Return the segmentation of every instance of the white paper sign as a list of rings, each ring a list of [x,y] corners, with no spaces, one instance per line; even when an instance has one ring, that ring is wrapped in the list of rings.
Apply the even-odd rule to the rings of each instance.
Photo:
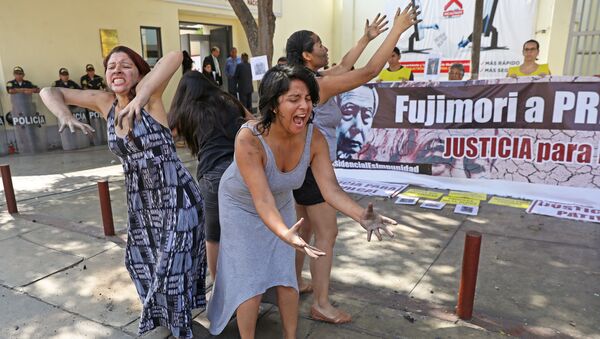
[[[343,190],[348,193],[352,193],[371,196],[377,196],[388,197],[394,193],[399,192],[405,189],[409,186],[405,184],[397,184],[381,182],[360,180],[352,179],[338,178],[338,181]]]
[[[252,73],[252,80],[261,80],[266,72],[268,71],[268,63],[266,54],[261,56],[258,56],[250,58],[249,62],[250,61]]]
[[[438,78],[441,71],[442,57],[439,55],[429,54],[425,62],[424,74],[424,78],[430,80],[434,80]]]
[[[431,200],[426,200],[422,202],[420,206],[422,208],[431,209],[440,210],[446,205],[445,203]]]
[[[551,201],[535,200],[527,210],[528,213],[537,214],[556,217],[560,218],[590,222],[600,223],[600,208],[593,207],[573,204],[554,202]]]
[[[396,201],[395,200],[395,204],[404,205],[414,205],[418,202],[419,198],[410,196],[399,195]]]
[[[459,205],[461,204],[455,206],[454,213],[458,214],[462,214],[476,216],[478,213],[479,206],[473,206]]]

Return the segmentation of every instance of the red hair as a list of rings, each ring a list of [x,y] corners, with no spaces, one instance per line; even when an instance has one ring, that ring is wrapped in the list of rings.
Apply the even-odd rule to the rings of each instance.
[[[123,53],[127,54],[137,68],[140,75],[142,77],[149,73],[151,71],[151,67],[149,65],[139,54],[128,47],[122,45],[114,47],[106,57],[103,62],[106,74],[107,66],[108,62],[111,56],[115,53]],[[130,90],[129,96],[131,98],[135,97],[135,87]]]

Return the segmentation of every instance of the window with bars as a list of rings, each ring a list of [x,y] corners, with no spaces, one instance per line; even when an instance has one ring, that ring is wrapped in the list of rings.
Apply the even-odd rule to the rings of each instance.
[[[564,70],[564,75],[586,75],[588,76],[600,74],[600,1],[594,0],[574,0],[573,5],[565,65]]]

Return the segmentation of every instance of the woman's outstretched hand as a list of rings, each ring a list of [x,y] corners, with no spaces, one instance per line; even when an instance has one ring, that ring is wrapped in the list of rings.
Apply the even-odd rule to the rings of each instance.
[[[418,11],[419,7],[414,5],[411,1],[402,11],[398,8],[394,19],[393,26],[399,28],[403,32],[412,26],[422,21],[423,20],[417,19],[418,15],[422,12]]]
[[[283,240],[298,251],[302,251],[312,258],[317,259],[321,256],[327,255],[322,251],[315,247],[309,245],[298,235],[298,231],[304,222],[304,218],[301,218],[287,231],[283,238]]]
[[[360,222],[361,226],[367,231],[367,241],[370,241],[374,232],[380,242],[382,239],[381,230],[391,237],[395,236],[388,227],[392,225],[397,225],[396,221],[390,218],[386,217],[374,212],[372,203],[369,203],[367,208],[364,211],[361,217]]]
[[[68,115],[67,117],[58,117],[59,127],[59,133],[61,133],[64,129],[68,127],[71,133],[74,133],[76,129],[81,130],[86,135],[95,131],[90,125],[83,123],[78,120],[72,115]]]
[[[385,27],[389,21],[384,19],[386,19],[386,15],[381,16],[379,12],[371,24],[367,18],[364,31],[364,36],[370,41],[374,39],[379,35],[389,29]]]

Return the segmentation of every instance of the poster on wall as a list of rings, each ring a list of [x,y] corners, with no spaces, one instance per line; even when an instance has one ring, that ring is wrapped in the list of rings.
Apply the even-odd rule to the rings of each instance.
[[[336,130],[337,146],[335,167],[348,169],[389,170],[445,177],[480,179],[500,179],[508,181],[600,189],[600,79],[592,77],[546,77],[542,79],[527,78],[486,80],[458,82],[415,82],[368,84],[349,92],[338,95],[335,100],[342,113],[342,118]]]
[[[403,8],[411,1],[419,6],[421,22],[411,28],[401,36],[398,46],[402,54],[402,64],[406,67],[411,68],[418,78],[426,72],[425,64],[429,54],[437,54],[442,56],[441,73],[446,74],[453,63],[461,63],[465,68],[466,73],[470,73],[470,63],[473,33],[475,1],[441,0],[387,0],[386,5],[386,13],[391,19],[398,6]],[[533,38],[537,6],[537,0],[484,0],[480,61],[480,79],[504,77],[507,73],[508,67],[519,65],[522,61],[522,45],[527,40]]]
[[[100,35],[102,55],[103,58],[106,58],[110,52],[114,47],[118,46],[119,42],[118,39],[118,33],[116,29],[100,29]]]

